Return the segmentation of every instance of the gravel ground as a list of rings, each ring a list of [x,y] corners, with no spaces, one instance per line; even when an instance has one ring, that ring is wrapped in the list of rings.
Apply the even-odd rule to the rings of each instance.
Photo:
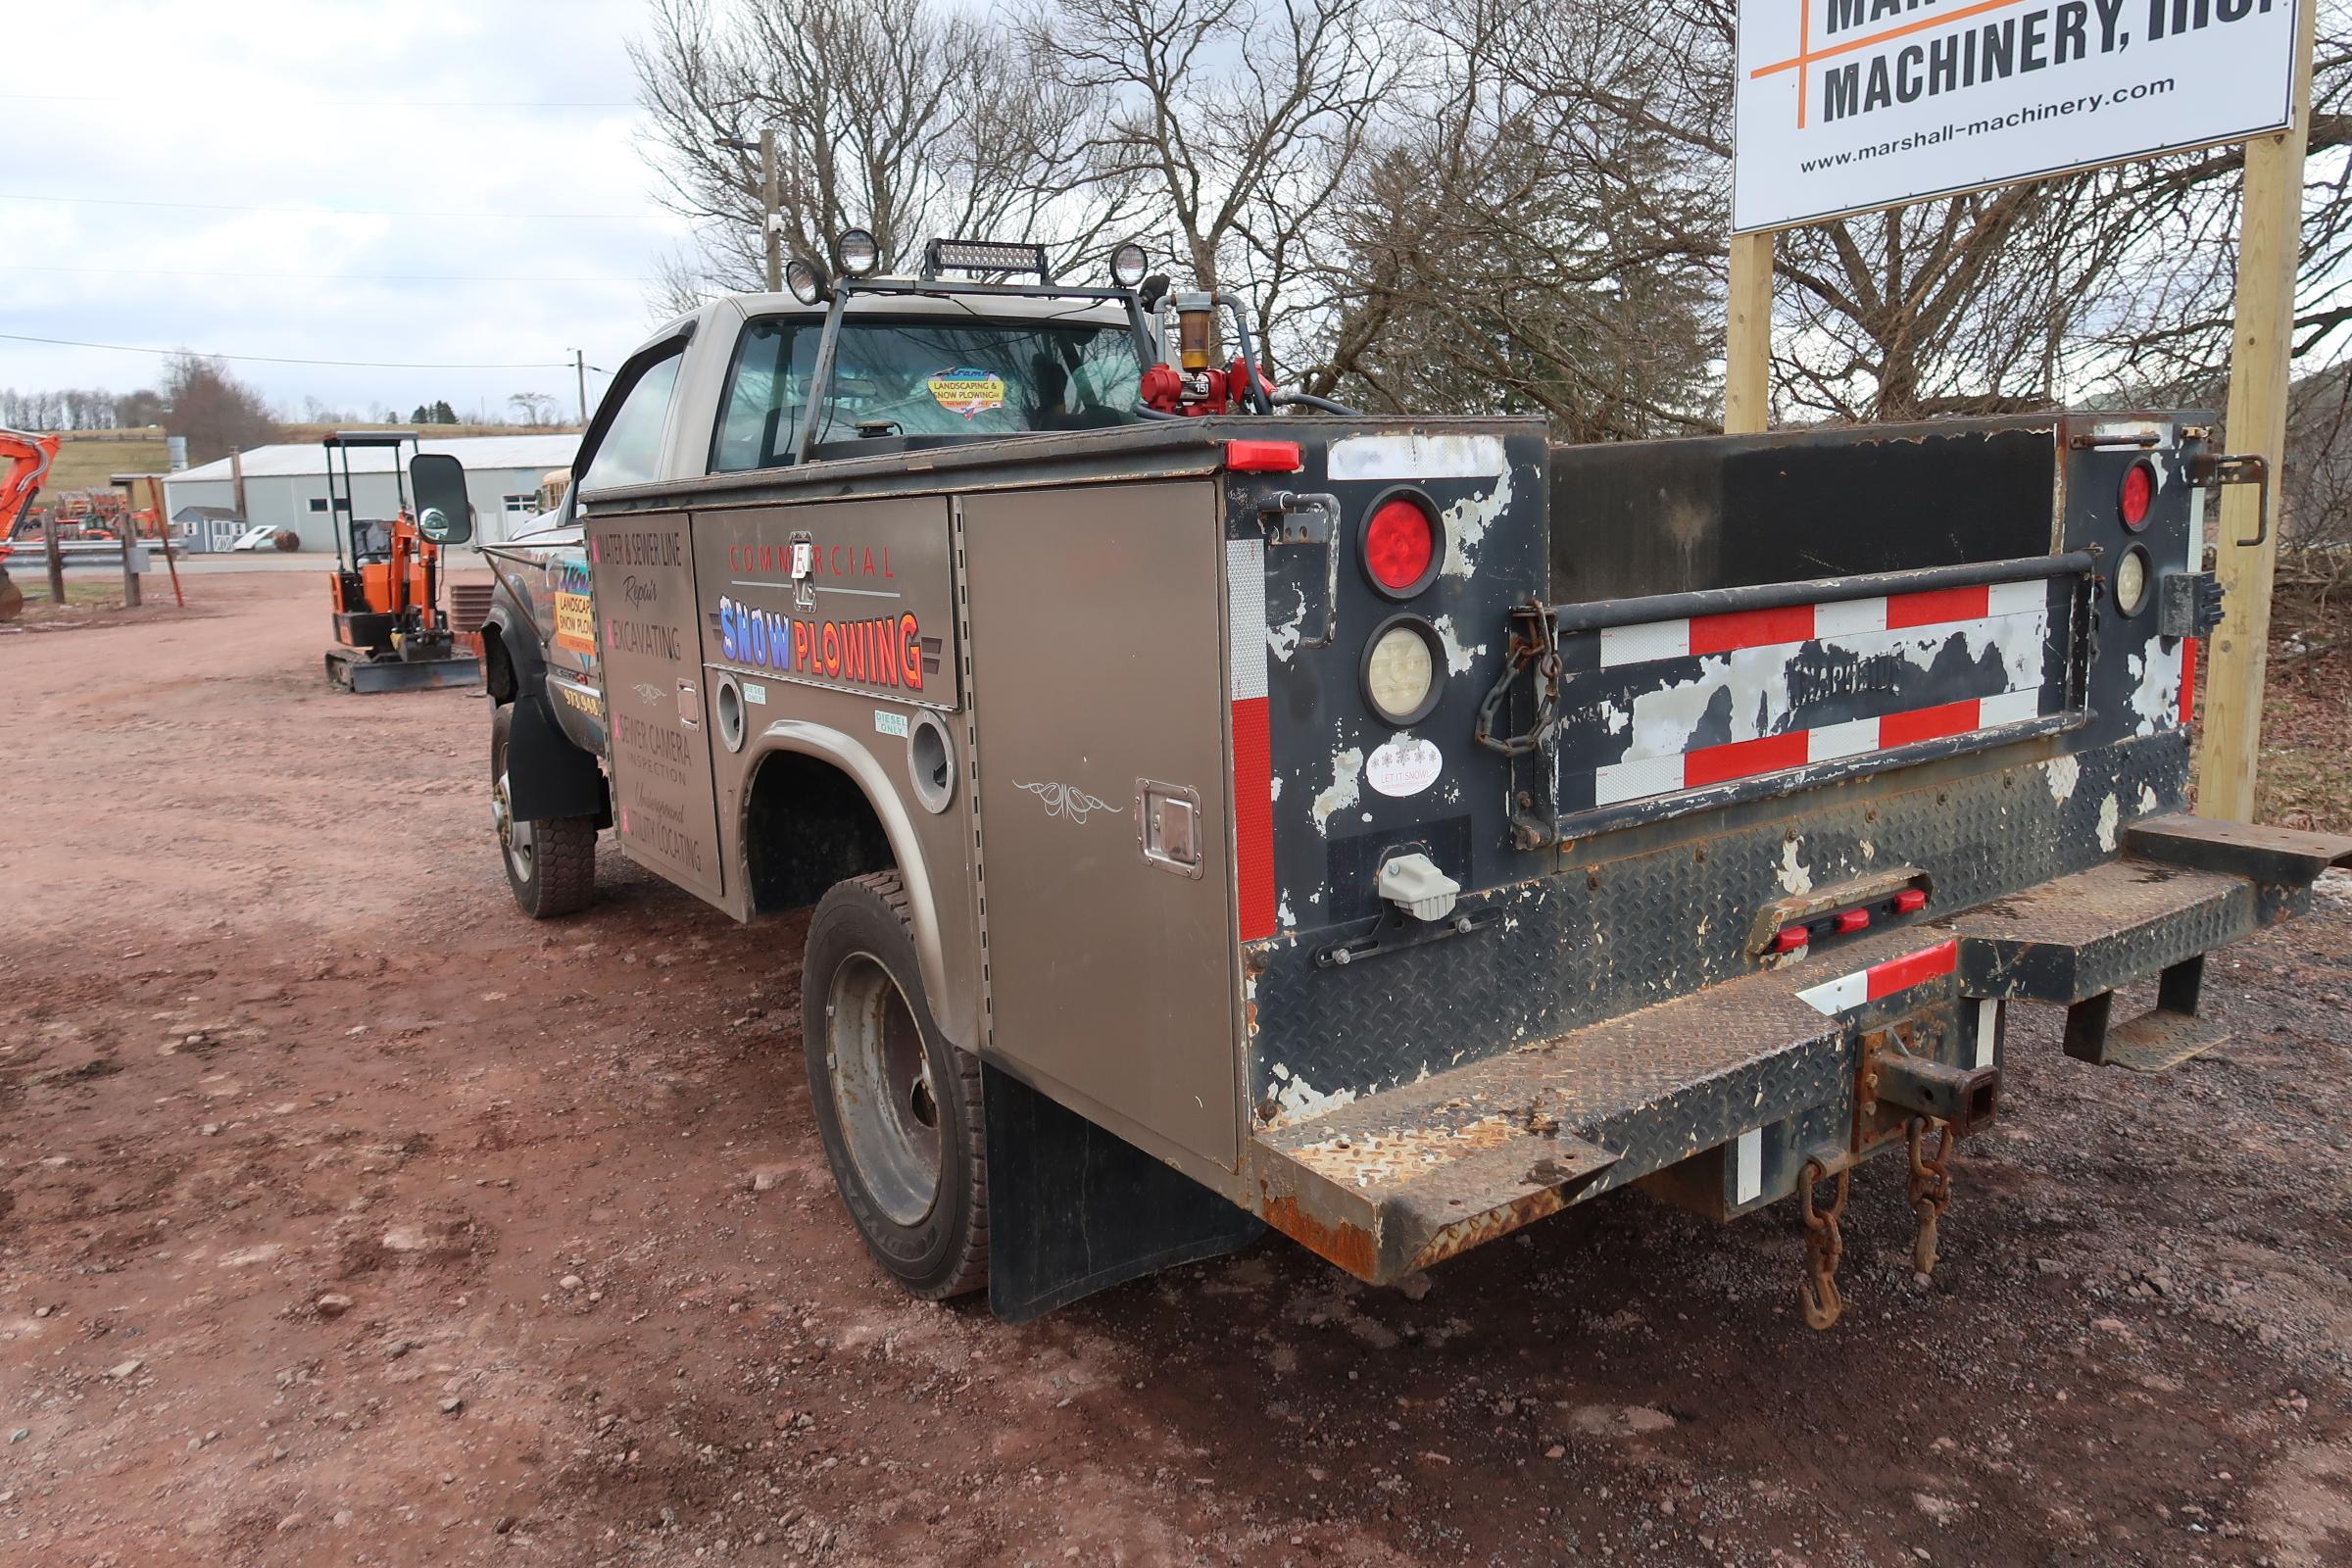
[[[2067,1062],[2048,1015],[2014,1028],[2002,1121],[1964,1149],[1935,1282],[1913,1277],[1899,1166],[1878,1161],[1855,1179],[1841,1325],[1813,1335],[1797,1315],[1798,1224],[1780,1211],[1718,1229],[1621,1194],[1457,1261],[1413,1294],[1365,1290],[1282,1241],[1118,1290],[1021,1329],[895,1295],[838,1214],[798,1066],[798,917],[743,928],[606,854],[601,904],[575,920],[535,926],[511,908],[484,809],[485,704],[462,692],[353,699],[323,687],[324,591],[308,574],[205,575],[194,607],[0,637],[8,937],[0,947],[0,1560],[20,1564],[834,1563],[2312,1564],[2352,1562],[2352,1292],[2347,1289],[2352,891],[2329,886],[2315,916],[2221,956],[2208,993],[2238,1031],[2230,1047],[2155,1080]]]

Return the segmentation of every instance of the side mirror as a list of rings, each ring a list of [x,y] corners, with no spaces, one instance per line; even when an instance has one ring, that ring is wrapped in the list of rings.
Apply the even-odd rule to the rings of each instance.
[[[472,511],[462,461],[446,454],[418,454],[410,461],[410,479],[417,507],[417,529],[425,539],[439,545],[463,545],[471,539],[473,532]]]

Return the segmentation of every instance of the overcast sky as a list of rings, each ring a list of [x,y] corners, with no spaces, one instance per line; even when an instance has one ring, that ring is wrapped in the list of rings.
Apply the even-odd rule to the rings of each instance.
[[[686,230],[648,200],[653,178],[634,145],[633,80],[623,44],[644,25],[642,0],[469,0],[460,4],[382,5],[381,0],[52,0],[11,7],[0,107],[0,333],[210,353],[346,361],[553,366],[564,368],[470,369],[362,368],[232,361],[229,368],[291,415],[309,394],[345,409],[448,400],[461,414],[525,389],[555,394],[573,413],[572,348],[609,368],[652,325],[647,278]],[[157,356],[0,340],[0,386],[147,386],[159,376]]]

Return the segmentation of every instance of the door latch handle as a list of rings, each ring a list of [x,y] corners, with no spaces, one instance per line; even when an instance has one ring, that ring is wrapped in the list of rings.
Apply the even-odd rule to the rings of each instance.
[[[1203,824],[1199,792],[1191,787],[1139,778],[1134,808],[1139,849],[1146,864],[1196,880],[1202,876]]]

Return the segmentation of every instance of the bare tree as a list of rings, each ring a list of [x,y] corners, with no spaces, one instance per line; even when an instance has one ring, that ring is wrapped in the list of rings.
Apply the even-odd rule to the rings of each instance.
[[[1143,188],[1181,272],[1203,287],[1235,291],[1249,301],[1255,335],[1275,364],[1298,346],[1320,300],[1331,207],[1362,154],[1376,113],[1404,78],[1414,33],[1376,0],[1060,0],[1030,13],[1025,28],[1031,50],[1060,87],[1103,108],[1088,146],[1107,177]]]
[[[551,426],[555,421],[558,405],[554,396],[538,392],[524,391],[510,395],[507,401],[518,423],[535,428]]]
[[[1434,38],[1426,74],[1406,97],[1410,113],[1390,119],[1338,206],[1345,244],[1308,386],[1394,408],[1540,412],[1570,439],[1653,435],[1704,428],[1711,421],[1719,243],[1710,226],[1722,204],[1715,157],[1675,125],[1638,110],[1689,54],[1689,23],[1632,22],[1594,8],[1533,8],[1507,0],[1443,0],[1422,22]]]
[[[629,46],[653,128],[647,150],[662,181],[661,200],[700,224],[701,257],[672,259],[657,288],[660,304],[682,306],[710,287],[758,288],[763,271],[761,172],[758,153],[721,142],[756,143],[761,126],[774,127],[780,144],[780,198],[787,254],[823,260],[835,235],[854,225],[874,233],[887,265],[906,265],[926,236],[1034,237],[1053,246],[1063,269],[1101,251],[1134,220],[1129,182],[1091,157],[1097,122],[1086,96],[1060,83],[1017,37],[982,19],[924,0],[878,6],[848,0],[655,0],[652,35]]]
[[[241,450],[277,441],[284,433],[258,390],[232,377],[222,361],[183,353],[169,362],[161,390],[170,407],[165,425],[169,433],[186,436],[190,464],[203,464]]]

